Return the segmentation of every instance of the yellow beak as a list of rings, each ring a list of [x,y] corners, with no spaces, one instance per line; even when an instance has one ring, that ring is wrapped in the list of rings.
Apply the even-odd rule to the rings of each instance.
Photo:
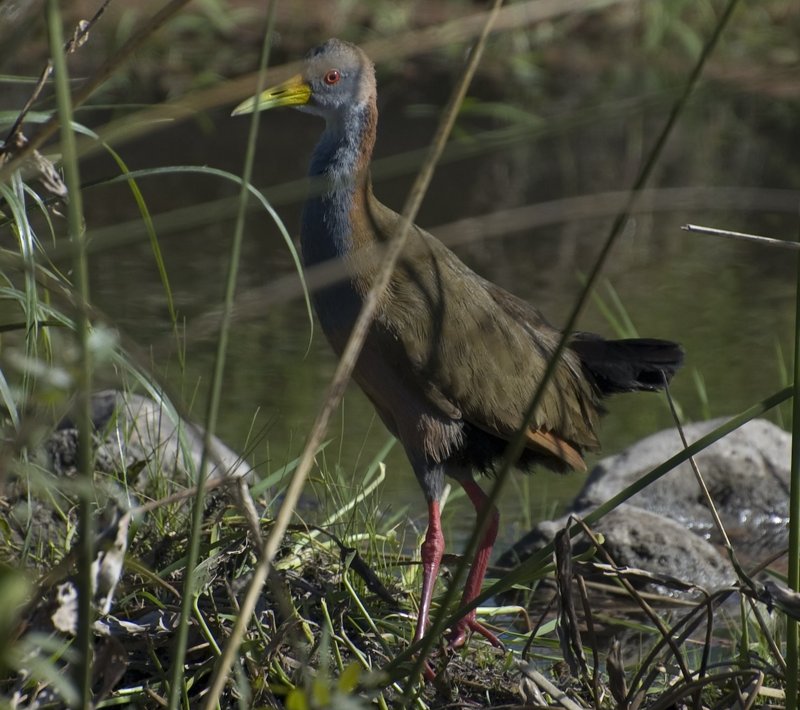
[[[233,116],[248,114],[258,110],[265,110],[277,107],[306,105],[310,99],[312,91],[310,85],[303,79],[302,75],[298,74],[284,82],[263,92],[259,96],[249,98],[237,106],[232,112]]]

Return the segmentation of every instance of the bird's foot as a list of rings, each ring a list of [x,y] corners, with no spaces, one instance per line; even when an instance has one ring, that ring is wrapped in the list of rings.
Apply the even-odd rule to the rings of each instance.
[[[432,668],[428,661],[426,660],[423,665],[422,674],[426,681],[432,683],[436,681],[437,675]]]
[[[489,643],[497,648],[504,650],[505,647],[498,637],[476,619],[474,610],[456,623],[450,633],[447,635],[448,645],[451,649],[458,649],[465,645],[468,639],[470,633],[476,633],[487,639]]]

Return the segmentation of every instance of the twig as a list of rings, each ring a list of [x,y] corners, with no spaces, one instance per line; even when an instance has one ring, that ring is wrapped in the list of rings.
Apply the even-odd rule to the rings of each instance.
[[[693,455],[688,460],[698,484],[701,489],[715,526],[722,537],[723,543],[731,563],[742,586],[758,598],[758,591],[751,575],[746,572],[741,565],[717,511],[716,507]],[[785,662],[772,637],[755,603],[749,595],[744,595],[755,616],[775,658],[782,663],[785,671]],[[689,446],[667,383],[665,383],[665,391],[669,406],[684,448]],[[713,614],[709,605],[706,639],[700,676],[702,677],[702,671],[708,663],[711,639],[711,625],[713,621]]]
[[[17,137],[21,130],[25,117],[38,98],[53,70],[53,59],[48,59],[30,96],[19,113],[5,139],[4,146],[10,146],[16,143]],[[88,37],[88,33],[104,13],[111,0],[105,0],[89,21],[79,22],[71,38],[64,44],[63,55],[70,54],[83,45]]]
[[[794,241],[790,241],[757,235],[690,224],[686,224],[681,227],[682,230],[694,233],[725,237],[736,240],[754,243],[796,251],[800,251],[800,242]]]
[[[561,690],[550,681],[541,673],[534,669],[527,669],[522,672],[527,676],[566,710],[584,710],[583,706],[579,705],[571,699]]]
[[[587,641],[592,653],[592,671],[589,679],[591,683],[592,696],[596,707],[601,707],[600,696],[600,679],[599,675],[600,671],[599,645],[597,636],[594,628],[593,615],[588,595],[586,583],[584,577],[576,573],[575,578],[578,588],[583,608],[584,617],[586,625]]]
[[[621,584],[625,589],[631,599],[637,603],[670,648],[677,664],[684,678],[688,682],[691,678],[691,674],[680,650],[679,646],[672,637],[671,632],[664,624],[651,606],[640,596],[627,578],[620,574],[618,578]],[[578,518],[577,521],[592,544],[599,553],[610,565],[616,565],[615,561],[599,541],[592,530],[582,519]]]
[[[85,102],[117,69],[123,63],[161,26],[190,0],[171,0],[158,12],[109,59],[99,68],[95,74],[80,87],[71,98],[72,106],[76,108]],[[27,157],[37,149],[59,129],[60,119],[57,112],[46,122],[14,156],[11,161],[0,167],[0,182],[6,179],[9,174],[17,169]]]
[[[567,526],[557,532],[554,542],[555,552],[555,577],[558,590],[558,636],[563,657],[567,662],[571,673],[576,676],[581,675],[585,680],[589,675],[588,668],[580,638],[579,627],[572,590],[573,574],[571,541],[568,530],[573,519],[571,515]]]
[[[725,548],[736,573],[742,583],[755,590],[754,584],[741,566],[736,555],[732,544],[722,522],[713,499],[696,462],[694,456],[690,456],[688,461],[695,477],[697,483],[700,488],[714,524],[722,539]],[[688,448],[689,444],[675,406],[666,377],[664,377],[664,389],[672,417],[684,448]]]
[[[735,681],[738,677],[749,681],[748,689],[753,696],[757,696],[763,682],[763,673],[749,669],[728,671],[704,678],[700,678],[684,683],[677,684],[664,693],[650,706],[651,710],[663,710],[680,705],[679,701],[691,693],[698,693],[707,687],[721,687],[722,681],[727,680]],[[745,707],[752,707],[749,702]],[[743,707],[742,704],[734,707]]]

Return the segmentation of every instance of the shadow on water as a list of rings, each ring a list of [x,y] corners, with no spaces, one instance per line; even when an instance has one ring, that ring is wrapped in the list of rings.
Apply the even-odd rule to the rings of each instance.
[[[785,238],[794,238],[796,215],[773,206],[716,204],[713,195],[703,205],[639,214],[626,231],[605,274],[640,334],[681,341],[687,352],[686,367],[674,382],[673,392],[688,419],[733,413],[776,390],[783,383],[778,352],[790,356],[795,262],[786,252],[687,234],[679,228],[688,221]],[[606,110],[613,100],[569,94],[563,84],[544,102],[505,96],[542,121],[543,130],[511,145],[440,166],[417,221],[429,229],[463,218],[570,196],[622,190],[629,185],[667,112],[671,94],[656,102],[633,99],[618,110]],[[187,372],[180,373],[163,291],[147,239],[98,253],[91,261],[93,301],[134,341],[151,353],[156,368],[189,400],[205,396],[215,346],[212,328],[198,326],[221,302],[233,223],[228,217],[160,237],[180,317],[186,321]],[[318,330],[308,352],[309,326],[301,298],[249,310],[234,326],[225,380],[219,435],[235,448],[243,449],[254,432],[266,430],[249,454],[266,473],[297,457],[335,366],[333,355]],[[798,189],[796,121],[780,100],[741,94],[731,87],[711,85],[701,91],[682,120],[651,185],[655,187]],[[608,230],[610,215],[577,220],[565,213],[561,223],[461,245],[456,251],[474,270],[540,307],[555,325],[563,322]],[[238,173],[243,161],[248,121],[229,117],[226,109],[151,135],[121,150],[131,169],[177,164],[208,165]],[[450,87],[435,80],[415,84],[413,97],[405,95],[403,77],[382,77],[377,159],[424,147],[435,129],[435,112],[408,111],[411,104],[441,104]],[[321,125],[315,118],[287,110],[263,116],[254,184],[265,189],[302,177]],[[388,436],[367,401],[353,385],[331,432],[325,460],[357,479]],[[265,214],[253,210],[248,219],[239,290],[241,298],[259,303],[259,289],[292,272],[293,264],[276,228]],[[561,477],[538,471],[528,482],[518,476],[505,493],[502,542],[512,542],[529,521],[552,513],[580,487],[583,476]],[[670,425],[667,408],[660,396],[638,395],[614,398],[603,426],[604,452],[611,453],[645,435]],[[140,181],[152,213],[206,204],[236,195],[234,185],[206,177],[174,175]],[[414,520],[423,517],[422,498],[402,452],[395,448],[387,459],[388,475],[382,494],[382,508],[395,511],[408,505]],[[89,225],[119,224],[139,217],[127,187],[118,185],[87,190],[85,209]],[[401,207],[414,174],[376,179],[375,194],[394,209]],[[505,121],[465,114],[458,125],[462,141],[476,141],[481,131],[508,125]],[[594,304],[582,319],[580,327],[611,335],[612,328]],[[277,207],[292,236],[298,233],[301,198]],[[113,174],[109,159],[95,156],[84,167],[85,180]],[[451,537],[462,538],[473,524],[471,514],[450,519]],[[496,85],[477,87],[484,100],[503,100]],[[707,412],[694,381],[695,372],[704,379]],[[635,98],[642,87],[614,88],[614,92]],[[789,211],[795,202],[784,195],[777,201]],[[194,411],[200,419],[203,401],[195,400]]]

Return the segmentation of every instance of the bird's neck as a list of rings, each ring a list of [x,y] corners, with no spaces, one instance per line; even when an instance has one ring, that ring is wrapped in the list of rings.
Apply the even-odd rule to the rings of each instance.
[[[348,255],[361,246],[355,243],[352,226],[355,211],[364,209],[370,190],[368,167],[375,141],[377,118],[377,109],[373,102],[350,110],[346,115],[328,119],[324,133],[314,151],[311,164],[312,194],[304,209],[301,238],[304,261],[311,264]]]

